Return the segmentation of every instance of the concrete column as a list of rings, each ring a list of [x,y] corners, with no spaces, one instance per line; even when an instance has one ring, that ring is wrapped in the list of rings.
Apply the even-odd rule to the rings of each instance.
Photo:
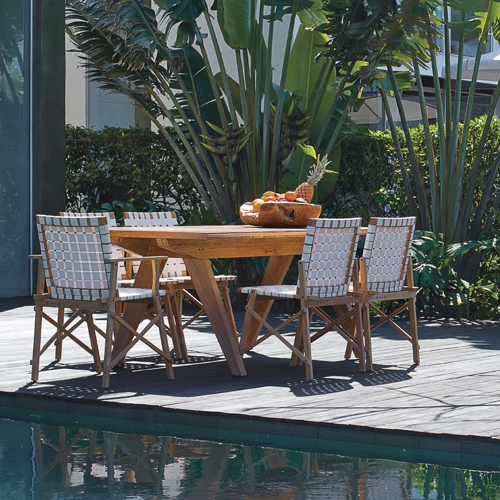
[[[54,214],[64,209],[65,201],[65,30],[65,0],[33,0],[33,24],[32,99],[32,134],[33,161],[32,165],[33,175],[33,218],[36,213]]]

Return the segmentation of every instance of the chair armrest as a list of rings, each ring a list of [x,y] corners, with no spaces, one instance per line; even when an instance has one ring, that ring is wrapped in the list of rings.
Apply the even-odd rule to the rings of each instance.
[[[37,277],[36,292],[37,295],[41,295],[45,293],[45,279],[43,267],[42,263],[39,262],[42,258],[42,254],[29,254],[28,258],[38,262]]]
[[[150,262],[152,266],[152,274],[153,272],[151,288],[154,294],[158,293],[159,287],[159,281],[161,274],[161,263],[168,261],[168,256],[145,256],[143,257],[140,256],[136,257],[112,257],[108,259],[105,259],[105,263],[113,264],[116,268],[120,262]]]
[[[106,262],[129,262],[134,261],[138,262],[145,261],[162,261],[167,260],[170,258],[167,256],[138,256],[136,257],[115,257],[107,259],[106,258]]]

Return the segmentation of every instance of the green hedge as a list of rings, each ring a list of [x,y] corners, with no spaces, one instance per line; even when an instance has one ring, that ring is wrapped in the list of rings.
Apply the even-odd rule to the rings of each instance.
[[[374,132],[364,127],[359,127],[357,133],[346,138],[341,145],[341,158],[337,183],[331,195],[323,204],[323,216],[342,217],[350,217],[361,216],[366,225],[370,216],[395,216],[407,214],[408,209],[402,185],[401,173],[394,160],[394,150],[390,133],[384,132]]]
[[[137,210],[174,209],[185,218],[192,209],[200,207],[201,201],[197,191],[164,137],[158,133],[139,127],[125,129],[112,127],[106,127],[101,131],[66,125],[66,210],[71,211],[97,211],[104,205],[118,201],[130,204]]]

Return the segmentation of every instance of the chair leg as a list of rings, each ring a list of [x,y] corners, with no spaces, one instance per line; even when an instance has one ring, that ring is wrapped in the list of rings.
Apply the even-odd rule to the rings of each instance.
[[[310,331],[310,324],[309,311],[307,308],[301,315],[299,319],[299,328],[301,329],[304,349],[305,361],[306,379],[311,381],[314,377],[313,373],[312,356],[311,348]]]
[[[351,344],[349,343],[347,343],[345,353],[344,355],[345,359],[350,359],[350,358],[353,353],[353,348]],[[350,325],[349,323],[341,325],[346,329],[346,330],[351,331]],[[356,332],[354,332],[354,336],[356,336]],[[352,307],[348,305],[347,307],[349,308]],[[352,325],[353,327],[356,325]]]
[[[119,302],[116,302],[114,308],[115,313],[119,316],[121,317],[123,316],[125,307],[123,303]],[[113,337],[115,332],[119,331],[120,325],[117,321],[115,321],[113,327]],[[125,365],[125,359],[123,359],[123,365]]]
[[[299,317],[299,322],[298,324],[294,342],[294,347],[298,349],[300,352],[304,352],[304,344],[302,330],[301,331],[302,326]],[[294,352],[292,352],[290,363],[290,367],[294,367],[302,365],[302,359]],[[312,318],[312,310],[309,313],[309,325]]]
[[[413,355],[413,360],[415,364],[419,364],[420,362],[419,350],[418,329],[416,309],[416,300],[417,299],[413,298],[409,300],[408,310],[409,309],[411,335],[412,339]]]
[[[179,336],[180,347],[181,351],[181,357],[186,358],[188,355],[186,343],[184,333],[184,329],[182,321],[182,316],[184,300],[183,290],[178,290],[175,295],[175,299],[173,303],[175,307],[174,310],[174,314],[176,315],[176,319],[178,327],[177,332]]]
[[[364,345],[367,353],[368,353],[365,365],[367,370],[371,371],[373,368],[373,357],[372,353],[371,332],[370,313],[369,302],[362,305],[363,326],[364,340]]]
[[[58,331],[58,333],[57,337],[55,341],[56,352],[55,353],[55,360],[59,362],[62,358],[62,349],[63,337],[63,333],[62,331]],[[64,324],[64,318],[65,308],[63,307],[59,307],[58,310],[58,315],[57,322],[60,326]]]
[[[359,364],[359,368],[360,372],[366,372],[366,358],[364,342],[364,335],[363,326],[362,311],[361,304],[357,303],[354,306],[354,313],[355,331],[354,336],[357,340],[357,344]],[[371,354],[368,356],[371,357]]]
[[[92,353],[94,360],[95,370],[98,374],[102,373],[102,366],[100,358],[100,354],[95,331],[95,327],[93,317],[93,311],[84,311],[86,319],[89,336]]]
[[[221,287],[222,296],[225,308],[229,319],[231,323],[236,340],[238,341],[238,334],[235,320],[231,304],[231,301],[229,291],[229,286],[225,285]]]
[[[177,323],[177,335],[179,336],[180,350],[179,357],[183,358],[187,358],[188,355],[186,343],[186,339],[184,336],[184,327],[182,324],[182,307],[184,303],[184,297],[183,290],[175,290],[174,295],[172,295],[174,308],[175,320]]]
[[[300,323],[300,319],[298,324],[294,342],[294,347],[298,349],[299,351],[303,352],[303,338]],[[291,358],[290,361],[290,367],[296,367],[301,365],[302,364],[302,360],[298,357],[296,353],[292,352]]]
[[[164,303],[172,339],[176,358],[181,359],[187,357],[187,351],[182,326],[182,318],[178,310],[176,302],[175,292],[173,293],[168,293],[164,299]]]
[[[163,311],[161,305],[161,298],[156,294],[153,298],[155,307],[155,313],[158,318],[159,315],[159,319],[157,323],[158,328],[163,351],[166,353],[169,353],[169,347],[166,327],[163,318]],[[170,380],[174,379],[174,375],[173,366],[172,362],[165,358],[164,360],[167,374],[167,379]]]
[[[115,322],[113,315],[115,309],[114,304],[111,300],[108,304],[107,318],[105,343],[104,358],[103,377],[102,388],[108,388],[110,384],[111,359],[112,353],[113,337]]]
[[[241,333],[240,346],[240,353],[242,353],[241,348],[245,346],[251,321],[253,317],[248,311],[249,309],[252,310],[254,309],[257,297],[257,293],[255,291],[251,291],[248,296],[247,304],[246,307],[246,311],[244,319]]]
[[[43,307],[40,305],[35,305],[35,317],[34,340],[33,346],[32,367],[32,374],[31,378],[34,383],[38,380],[39,373],[41,338],[42,321],[43,313]]]

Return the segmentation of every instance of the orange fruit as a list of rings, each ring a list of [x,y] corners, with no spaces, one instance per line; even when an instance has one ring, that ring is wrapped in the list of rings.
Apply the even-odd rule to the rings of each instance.
[[[267,191],[260,197],[263,199],[270,197],[276,198],[276,194],[272,191]]]
[[[287,191],[284,196],[288,201],[293,202],[296,200],[297,196],[295,192],[293,191]]]
[[[253,201],[253,212],[259,212],[260,210],[261,205],[264,203],[264,200],[260,198],[258,198]]]
[[[267,197],[263,197],[263,202],[272,202],[276,201],[276,198],[273,196],[265,196]]]

